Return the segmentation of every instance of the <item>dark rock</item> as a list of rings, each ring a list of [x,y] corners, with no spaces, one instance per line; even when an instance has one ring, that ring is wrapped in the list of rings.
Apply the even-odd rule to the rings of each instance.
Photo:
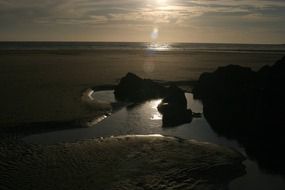
[[[242,90],[248,88],[254,77],[254,72],[250,68],[246,68],[236,65],[230,65],[225,67],[220,67],[213,73],[205,73],[201,75],[198,82],[193,90],[195,97],[203,100],[208,99],[224,99],[224,98],[228,99],[228,96],[233,97],[231,96],[237,97],[241,96]],[[237,88],[239,92],[237,94]]]
[[[186,99],[184,91],[183,91],[179,88],[175,86],[171,86],[168,91],[169,91],[169,95],[163,99],[161,103],[158,106],[158,110],[163,116],[163,125],[164,127],[168,127],[180,125],[186,123],[188,123],[192,121],[192,111],[189,109],[187,109],[187,99]]]
[[[132,73],[128,73],[126,76],[121,79],[119,84],[115,87],[115,93],[114,91],[115,97],[116,99],[122,101],[139,102],[151,99],[165,97],[167,93],[167,88],[163,86],[156,83],[149,79],[143,79],[139,77]]]
[[[159,112],[163,114],[163,126],[177,126],[181,124],[188,123],[192,121],[192,112],[189,108],[187,111],[187,100],[185,96],[185,92],[176,86],[172,85],[168,88],[161,85],[149,79],[143,79],[129,72],[126,76],[121,79],[119,85],[115,89],[115,96],[117,100],[124,101],[129,101],[135,103],[131,106],[127,107],[130,108],[144,101],[151,99],[164,98],[162,102],[158,107]]]
[[[197,113],[193,112],[192,114],[193,118],[201,118],[202,117],[202,113]]]
[[[193,118],[192,115],[192,111],[189,109],[183,109],[181,110],[170,110],[166,112],[163,113],[163,117],[162,121],[163,123],[163,127],[172,127],[180,125],[191,122]]]
[[[162,100],[161,104],[159,104],[158,109],[162,114],[169,111],[174,110],[180,110],[187,109],[187,99],[186,99],[184,91],[183,91],[179,88],[175,86],[170,86],[168,90],[169,95]]]
[[[247,68],[235,65],[228,65],[230,66],[222,67],[218,68],[215,72],[202,74],[198,82],[195,86],[193,90],[194,98],[201,99],[204,105],[204,114],[209,122],[217,123],[219,126],[229,128],[229,125],[233,119],[237,119],[234,124],[240,128],[240,126],[246,128],[243,130],[251,130],[245,126],[244,123],[254,117],[253,113],[254,113],[253,109],[255,109],[254,102],[255,95],[256,91],[255,82],[255,77],[256,73],[249,68]],[[231,127],[230,133],[236,134],[235,127]],[[224,124],[225,121],[228,124]],[[207,114],[212,113],[214,114]]]
[[[232,65],[224,67],[218,68],[215,72],[202,74],[199,80],[193,89],[194,97],[202,100],[204,107],[204,115],[214,130],[224,136],[238,140],[245,148],[250,157],[257,160],[261,166],[274,172],[285,174],[285,164],[284,162],[285,156],[279,151],[284,147],[285,143],[283,135],[283,129],[285,125],[285,56],[282,60],[278,61],[272,66],[265,66],[257,72],[252,71],[248,68]]]

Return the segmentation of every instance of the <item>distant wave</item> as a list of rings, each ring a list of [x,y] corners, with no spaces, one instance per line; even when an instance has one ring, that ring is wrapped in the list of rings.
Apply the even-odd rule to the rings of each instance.
[[[285,44],[228,44],[206,43],[154,43],[124,42],[0,42],[0,50],[63,50],[135,50],[158,51],[181,51],[204,52],[228,52],[251,53],[285,53]]]

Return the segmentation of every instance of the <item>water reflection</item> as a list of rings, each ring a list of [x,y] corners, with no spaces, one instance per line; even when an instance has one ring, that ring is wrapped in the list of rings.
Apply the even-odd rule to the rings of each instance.
[[[112,111],[112,107],[111,103],[115,102],[115,100],[111,92],[107,91],[94,92],[91,88],[87,89],[82,93],[81,99],[82,103],[92,110],[101,111],[111,112]],[[98,118],[95,119],[98,120]],[[98,123],[97,121],[96,123]]]
[[[158,99],[160,100],[155,100],[151,101],[151,108],[157,110],[157,106],[162,102],[162,99]]]
[[[107,115],[102,115],[104,116],[97,117],[92,120],[87,122],[86,125],[89,127],[94,127],[94,126],[102,121],[108,117]]]
[[[150,119],[153,120],[162,120],[162,115],[159,113],[154,114]]]
[[[76,129],[65,131],[61,131],[37,135],[33,135],[26,138],[25,140],[29,142],[44,143],[48,143],[67,142],[90,138],[114,136],[117,135],[142,134],[158,134],[175,136],[187,139],[195,139],[204,141],[208,141],[219,144],[226,144],[232,147],[239,148],[238,144],[234,141],[228,141],[227,139],[217,136],[213,131],[204,117],[195,119],[190,123],[184,124],[174,128],[162,128],[162,116],[157,109],[157,105],[163,100],[159,99],[160,100],[154,100],[139,104],[133,104],[123,108],[114,114],[100,122],[95,118],[89,121],[90,126],[95,126],[90,128]],[[111,102],[115,101],[113,91],[103,91],[99,92],[94,92],[92,96],[96,101],[103,102]],[[201,113],[203,109],[201,102],[193,99],[193,95],[189,93],[185,94],[187,101],[187,108],[191,108],[195,112]]]
[[[151,105],[149,106],[151,106],[151,110],[153,113],[153,114],[150,119],[154,121],[155,120],[162,120],[162,116],[157,110],[157,106],[161,103],[162,99],[157,100],[151,101]]]
[[[167,43],[159,43],[153,42],[155,43],[150,43],[147,48],[148,50],[157,51],[166,51],[171,49],[171,46]]]
[[[24,139],[27,142],[50,144],[61,142],[68,142],[99,137],[103,137],[125,135],[130,135],[134,134],[139,135],[156,134],[170,136],[174,136],[186,139],[194,139],[224,145],[235,148],[245,155],[245,151],[235,140],[230,140],[218,135],[211,128],[204,116],[193,120],[192,123],[187,123],[175,128],[162,128],[162,121],[157,114],[159,114],[156,107],[160,102],[162,100],[153,100],[135,106],[131,108],[124,108],[90,128],[77,129],[34,135],[28,137]],[[255,161],[248,160],[245,162],[247,169],[247,175],[232,182],[230,186],[231,190],[243,189],[247,190],[256,189],[273,189],[280,190],[285,188],[285,181],[280,177],[267,174],[261,171]],[[200,101],[194,100],[192,94],[186,92],[187,103],[187,107],[192,109],[193,112],[203,113],[203,106]],[[105,101],[114,102],[114,96],[112,91],[104,91],[102,92],[96,92],[92,94],[92,97],[100,101]]]

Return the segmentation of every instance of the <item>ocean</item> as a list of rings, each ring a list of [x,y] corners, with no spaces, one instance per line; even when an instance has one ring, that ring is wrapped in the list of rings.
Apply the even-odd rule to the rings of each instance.
[[[221,44],[217,43],[167,43],[145,42],[0,42],[0,50],[87,50],[142,50],[165,51],[181,51],[204,52],[233,52],[252,53],[256,52],[261,53],[276,53],[285,54],[285,44],[235,44],[225,43]]]

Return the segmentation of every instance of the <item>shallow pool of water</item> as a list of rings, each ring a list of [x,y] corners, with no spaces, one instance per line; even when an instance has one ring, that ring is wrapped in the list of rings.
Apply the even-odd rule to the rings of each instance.
[[[50,144],[62,142],[72,142],[80,140],[101,137],[105,137],[121,135],[129,135],[134,134],[138,135],[155,134],[174,136],[186,139],[194,139],[223,145],[234,148],[246,155],[245,151],[236,141],[230,140],[220,136],[214,132],[204,117],[198,118],[194,118],[192,122],[177,127],[167,128],[162,127],[162,116],[157,110],[157,105],[162,101],[158,99],[139,104],[127,106],[116,112],[109,117],[94,125],[92,127],[60,131],[29,136],[24,139],[27,142],[47,144]],[[230,190],[235,190],[242,189],[246,190],[259,189],[270,189],[281,190],[285,189],[285,180],[281,177],[268,174],[261,171],[256,162],[248,160],[244,163],[247,168],[247,174],[244,176],[233,181],[230,185]],[[106,105],[116,101],[112,91],[102,91],[100,92],[91,92],[87,93],[89,103],[91,104],[95,101]],[[192,94],[185,93],[188,103],[188,108],[191,108],[193,112],[203,113],[203,106],[200,101],[194,100]]]

